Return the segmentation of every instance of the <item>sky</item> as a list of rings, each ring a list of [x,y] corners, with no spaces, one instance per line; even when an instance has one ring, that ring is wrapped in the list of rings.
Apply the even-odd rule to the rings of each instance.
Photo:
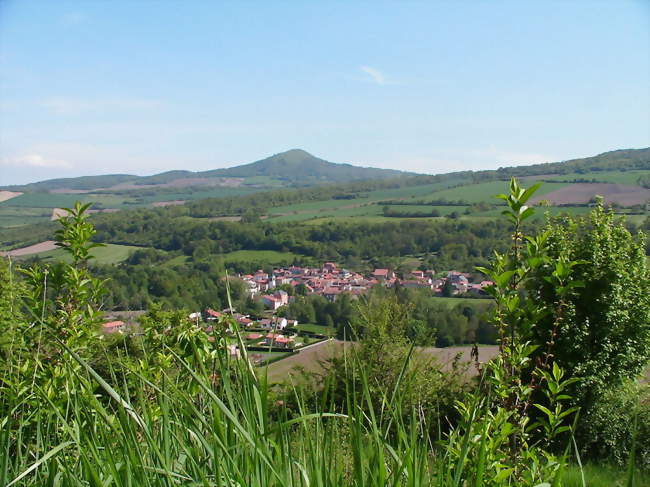
[[[296,147],[330,161],[435,174],[453,171],[566,160],[616,149],[650,147],[650,3],[646,1],[449,1],[445,2],[229,1],[60,1],[0,0],[0,185],[19,184],[51,178],[113,173],[146,175],[174,169],[205,170],[248,163]]]

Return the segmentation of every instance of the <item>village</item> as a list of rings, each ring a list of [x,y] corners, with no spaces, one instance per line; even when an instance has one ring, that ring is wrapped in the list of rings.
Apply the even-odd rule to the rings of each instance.
[[[453,270],[437,274],[434,270],[415,270],[399,278],[393,270],[385,268],[376,268],[368,276],[339,267],[335,262],[325,262],[322,267],[303,267],[295,266],[273,269],[271,273],[259,270],[254,274],[236,275],[245,284],[248,295],[263,302],[265,310],[261,316],[251,316],[230,308],[218,311],[209,308],[188,314],[188,318],[204,329],[208,335],[212,335],[215,327],[230,322],[246,333],[241,335],[246,348],[251,354],[253,361],[259,364],[267,362],[270,353],[298,351],[308,345],[314,345],[332,337],[324,333],[300,328],[300,322],[281,315],[281,309],[290,305],[299,295],[319,295],[332,302],[345,293],[355,299],[367,293],[375,286],[414,288],[428,290],[432,295],[445,296],[473,295],[477,297],[486,295],[486,287],[492,285],[492,281],[471,282],[472,275]],[[115,319],[103,324],[102,331],[107,334],[132,330],[134,325],[127,320]],[[240,358],[241,352],[234,338],[228,345],[229,355]],[[224,330],[229,336],[234,337],[232,326],[227,326]]]

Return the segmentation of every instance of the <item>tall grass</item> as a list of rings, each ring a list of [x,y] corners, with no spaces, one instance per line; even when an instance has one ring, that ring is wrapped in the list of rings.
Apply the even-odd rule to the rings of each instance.
[[[466,405],[465,421],[448,437],[431,436],[432,427],[416,410],[404,411],[400,395],[400,382],[383,396],[379,404],[371,398],[362,365],[352,351],[346,365],[361,374],[361,390],[347,390],[345,415],[331,405],[322,405],[316,410],[307,408],[307,398],[296,390],[292,408],[272,401],[263,374],[257,374],[245,359],[236,360],[220,352],[211,365],[194,370],[177,356],[185,380],[166,375],[156,385],[135,370],[127,372],[136,377],[136,386],[115,386],[122,371],[111,369],[111,376],[105,380],[71,350],[64,350],[67,383],[54,401],[36,385],[29,393],[30,401],[12,402],[11,395],[2,395],[0,407],[9,413],[0,422],[0,485],[51,486],[292,486],[458,486],[515,485],[507,474],[500,483],[494,483],[494,460],[489,446],[499,432],[488,430],[499,425],[479,417],[485,413],[478,397],[475,404]]]
[[[406,361],[395,386],[379,399],[372,397],[364,365],[351,347],[345,358],[347,368],[362,380],[348,383],[342,409],[329,401],[328,384],[315,401],[295,387],[293,401],[284,403],[273,400],[263,373],[252,368],[246,357],[233,359],[218,342],[212,362],[194,368],[175,354],[177,373],[165,374],[153,383],[143,370],[120,370],[127,361],[113,361],[104,377],[61,342],[65,384],[54,397],[35,383],[20,395],[5,393],[0,398],[0,410],[7,413],[0,421],[0,485],[5,486],[229,486],[435,486],[472,487],[502,485],[550,485],[583,486],[583,473],[576,466],[563,475],[564,458],[545,460],[544,455],[523,454],[518,465],[506,465],[508,459],[499,456],[499,445],[508,438],[503,433],[508,424],[507,417],[486,407],[487,398],[476,396],[460,406],[461,422],[449,435],[441,436],[436,426],[416,408],[407,409],[401,396],[402,376],[408,370]],[[591,466],[584,470],[588,485],[604,485],[617,474],[613,471]],[[612,485],[644,485],[648,478],[636,476],[636,484],[627,482],[624,472]],[[3,377],[4,391],[11,391],[12,377]]]

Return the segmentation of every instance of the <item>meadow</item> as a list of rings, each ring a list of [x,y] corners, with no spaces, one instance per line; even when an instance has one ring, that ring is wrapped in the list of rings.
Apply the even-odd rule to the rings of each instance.
[[[119,263],[127,259],[132,252],[141,248],[136,246],[112,244],[106,244],[102,247],[97,247],[91,250],[91,254],[94,258],[91,262],[99,264],[114,264]],[[17,259],[23,259],[37,257],[42,260],[53,262],[62,261],[68,263],[72,262],[69,254],[62,249],[56,249],[20,257]]]
[[[555,181],[560,182],[578,180],[585,180],[589,181],[594,180],[600,182],[636,185],[640,177],[650,176],[650,171],[646,170],[629,170],[625,171],[591,171],[580,173],[554,174],[550,174],[546,176],[540,176],[525,178],[526,180],[535,179],[541,179],[545,181]]]

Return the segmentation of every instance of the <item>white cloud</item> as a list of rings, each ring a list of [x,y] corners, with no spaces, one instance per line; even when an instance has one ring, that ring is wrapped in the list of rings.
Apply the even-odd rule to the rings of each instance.
[[[379,70],[375,68],[368,66],[360,66],[360,70],[369,75],[371,81],[379,85],[386,85],[387,83],[386,76]]]
[[[19,167],[24,166],[42,168],[70,168],[73,166],[67,161],[55,158],[47,157],[37,153],[31,153],[20,156],[9,158],[1,159],[0,164],[4,166],[14,166]]]

